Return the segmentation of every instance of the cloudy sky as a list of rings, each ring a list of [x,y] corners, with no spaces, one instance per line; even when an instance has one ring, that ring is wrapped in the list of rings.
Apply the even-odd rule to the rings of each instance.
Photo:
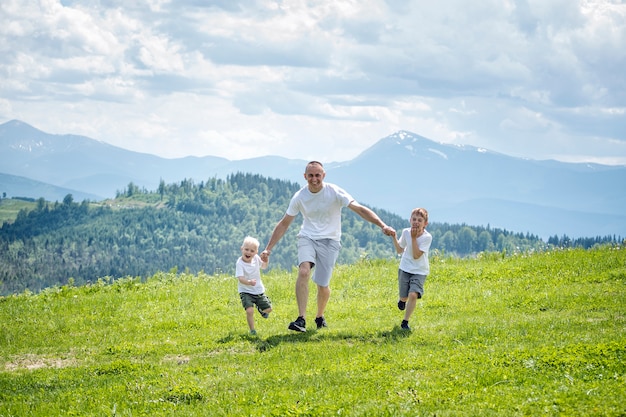
[[[216,155],[233,160],[268,155],[337,162],[352,159],[380,139],[403,129],[440,142],[479,146],[510,155],[538,159],[626,164],[626,0],[197,0],[79,0],[1,0],[0,11],[0,123],[16,118],[50,133],[83,135],[129,149],[169,157]]]

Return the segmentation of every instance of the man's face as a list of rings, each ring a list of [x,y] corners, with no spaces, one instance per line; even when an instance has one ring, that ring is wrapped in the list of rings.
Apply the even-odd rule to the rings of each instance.
[[[325,173],[323,168],[316,164],[312,164],[307,166],[304,177],[308,184],[309,191],[313,193],[317,193],[322,189],[323,185],[323,181],[325,177]]]

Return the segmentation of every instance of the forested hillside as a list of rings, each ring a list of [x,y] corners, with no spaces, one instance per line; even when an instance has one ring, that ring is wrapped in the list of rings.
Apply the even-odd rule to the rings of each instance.
[[[35,292],[47,287],[66,284],[70,279],[78,286],[101,278],[138,277],[152,276],[157,271],[186,270],[192,273],[203,271],[209,274],[232,274],[242,240],[248,234],[258,237],[263,247],[276,223],[283,215],[290,198],[301,185],[250,174],[234,174],[223,180],[214,178],[197,184],[188,179],[174,184],[161,183],[156,191],[141,189],[131,183],[112,200],[96,203],[85,201],[78,203],[69,195],[61,202],[51,203],[42,199],[36,200],[31,210],[22,209],[13,222],[5,221],[0,230],[0,294],[18,293],[27,290]],[[433,236],[432,251],[462,256],[483,251],[502,251],[506,253],[544,248],[547,244],[535,236],[516,234],[505,230],[437,223],[436,213],[431,213],[431,222],[428,228]],[[343,218],[343,239],[339,263],[350,264],[363,257],[388,258],[395,256],[390,240],[377,228],[346,209]],[[297,218],[285,236],[272,252],[270,267],[290,270],[296,263],[296,236],[301,219]],[[408,226],[408,212],[405,218],[372,207],[389,224],[398,230]]]

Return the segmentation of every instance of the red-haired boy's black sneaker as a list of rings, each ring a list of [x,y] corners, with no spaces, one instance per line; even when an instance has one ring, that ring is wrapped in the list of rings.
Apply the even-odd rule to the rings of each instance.
[[[306,332],[306,324],[305,319],[301,316],[299,316],[296,320],[290,323],[288,327],[290,331],[291,330],[301,332]]]
[[[321,317],[317,317],[315,320],[318,330],[324,327],[327,327],[327,324],[324,317],[323,316]]]
[[[400,327],[401,327],[402,330],[411,331],[411,327],[410,329],[408,322],[409,321],[403,320]]]
[[[399,300],[398,303],[398,309],[401,310],[405,310],[406,306],[406,302],[404,301]]]

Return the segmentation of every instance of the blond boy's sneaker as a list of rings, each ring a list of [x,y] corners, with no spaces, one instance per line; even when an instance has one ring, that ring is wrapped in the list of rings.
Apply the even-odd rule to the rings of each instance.
[[[261,316],[266,319],[269,317],[269,313],[263,312],[259,306],[257,306],[257,309]]]

